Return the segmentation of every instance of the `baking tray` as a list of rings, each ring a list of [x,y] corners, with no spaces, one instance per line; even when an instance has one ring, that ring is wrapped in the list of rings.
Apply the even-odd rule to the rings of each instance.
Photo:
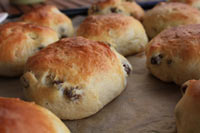
[[[146,60],[144,53],[139,54],[127,57],[127,58],[133,67],[133,71],[128,78],[128,83],[127,88],[123,91],[121,95],[116,98],[97,113],[90,117],[84,119],[71,121],[63,121],[69,128],[73,133],[176,133],[175,119],[174,114],[174,109],[176,104],[181,97],[181,92],[179,91],[179,87],[174,84],[170,83],[165,83],[155,78],[151,75],[147,69],[145,64]],[[21,85],[18,78],[6,78],[0,77],[0,96],[7,97],[16,97],[24,99]],[[81,11],[86,9],[77,9],[75,10],[67,10],[67,15],[71,11],[73,15],[73,24],[77,27],[85,17],[81,16],[85,14],[85,11],[81,13]]]

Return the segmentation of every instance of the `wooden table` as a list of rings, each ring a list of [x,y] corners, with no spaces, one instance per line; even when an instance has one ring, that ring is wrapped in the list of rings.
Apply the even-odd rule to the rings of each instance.
[[[9,3],[9,0],[0,0],[0,12],[7,12],[11,15],[20,14],[22,14],[29,11],[34,8],[40,7],[40,6],[48,4],[55,5],[60,9],[62,10],[72,8],[76,8],[87,7],[91,5],[93,3],[99,0],[46,0],[46,2],[37,4],[29,5],[13,5]],[[137,0],[140,1],[150,1],[148,0]]]

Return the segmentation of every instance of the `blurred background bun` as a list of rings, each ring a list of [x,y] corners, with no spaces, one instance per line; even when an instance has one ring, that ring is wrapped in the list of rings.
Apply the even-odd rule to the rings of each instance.
[[[145,15],[143,20],[143,24],[147,33],[147,35],[151,38],[155,37],[155,36],[163,30],[167,28],[174,27],[181,25],[196,24],[200,24],[200,12],[199,10],[195,8],[190,6],[183,3],[174,3],[176,2],[167,3],[162,2],[154,7],[154,8],[147,11]]]

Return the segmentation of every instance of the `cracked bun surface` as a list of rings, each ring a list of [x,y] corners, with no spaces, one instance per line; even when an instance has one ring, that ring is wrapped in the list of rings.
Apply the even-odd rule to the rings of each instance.
[[[162,2],[154,7],[153,9],[147,11],[145,15],[143,20],[143,24],[147,33],[147,35],[151,38],[155,37],[156,35],[162,31],[167,28],[174,27],[181,25],[196,24],[200,24],[200,11],[197,9],[186,4],[173,2],[167,3]]]
[[[199,115],[200,109],[200,102],[199,104],[200,98],[200,80],[189,80],[181,87],[186,88],[186,92],[185,93],[176,106],[175,110],[176,122],[177,129],[177,133],[199,133],[200,131],[200,113]]]
[[[170,2],[180,2],[185,3],[194,7],[200,9],[200,0],[167,0]]]
[[[179,85],[183,84],[186,81],[192,79],[199,79],[200,77],[200,58],[199,60],[200,54],[200,25],[198,24],[196,25],[189,25],[171,28],[167,29],[162,32],[151,41],[150,42],[147,46],[146,52],[147,62],[147,66],[151,73],[158,78],[163,81],[168,82],[174,82]]]
[[[25,22],[48,27],[56,31],[59,37],[60,38],[64,37],[68,37],[73,36],[74,32],[74,30],[71,19],[59,11],[55,6],[47,5],[35,9],[28,13],[22,16],[21,20]]]
[[[111,44],[117,51],[123,55],[129,55],[138,53],[142,51],[144,51],[146,45],[148,41],[148,39],[144,29],[141,23],[137,20],[132,17],[118,14],[109,14],[107,15],[103,15],[91,16],[87,17],[79,27],[77,30],[77,35],[80,36],[93,40],[105,42]]]
[[[41,49],[54,42],[58,40],[58,37],[56,32],[49,28],[37,26],[31,24],[27,24],[19,22],[9,22],[11,23],[7,23],[0,26],[0,75],[3,76],[10,76],[8,77],[18,76],[22,74],[24,69],[24,66],[29,56],[31,56],[37,52]]]
[[[21,100],[14,98],[4,98],[0,97],[0,132],[3,133],[70,133],[69,129],[67,128],[61,120],[52,113],[46,109],[39,106],[33,103],[25,102]]]
[[[27,98],[34,101],[38,104],[43,106],[47,108],[56,114],[59,118],[63,119],[67,119],[71,120],[84,118],[94,114],[97,112],[121,93],[125,89],[126,83],[126,78],[131,71],[131,66],[127,60],[122,56],[116,52],[113,48],[106,44],[102,42],[98,42],[89,40],[81,37],[76,37],[72,38],[66,38],[59,41],[53,44],[42,50],[35,55],[29,58],[26,67],[25,73],[21,79],[24,89],[24,93]]]
[[[144,11],[136,2],[128,0],[106,0],[102,1],[99,1],[91,6],[91,7],[88,12],[89,15],[104,15],[112,13],[122,14],[124,15],[131,16],[139,20],[143,20],[142,19],[144,15]]]

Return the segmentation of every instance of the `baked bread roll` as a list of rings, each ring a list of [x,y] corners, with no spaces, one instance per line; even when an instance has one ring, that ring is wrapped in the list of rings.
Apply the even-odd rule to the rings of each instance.
[[[4,24],[0,26],[0,75],[3,76],[10,76],[8,77],[18,76],[22,74],[23,72],[24,66],[26,62],[28,57],[31,56],[37,52],[41,49],[54,42],[58,40],[58,37],[56,32],[49,28],[37,26],[31,24],[27,24],[19,22],[9,22],[11,23]]]
[[[33,103],[31,103],[25,102],[15,98],[4,98],[0,97],[0,132],[3,133],[70,133],[69,129],[65,126],[63,122],[59,119],[52,113],[46,109],[39,106]]]
[[[148,39],[144,29],[141,23],[137,20],[132,17],[118,14],[108,14],[110,15],[105,15],[91,16],[87,17],[80,26],[77,31],[77,36],[82,36],[89,39],[98,41],[102,41],[111,44],[117,51],[123,55],[129,55],[137,53],[143,51],[148,41]]]
[[[142,19],[144,15],[144,11],[136,2],[127,0],[105,0],[103,1],[99,1],[92,5],[88,12],[89,15],[97,15],[99,14],[104,15],[112,13],[117,13],[129,16],[131,16],[139,20],[143,20]]]
[[[71,120],[84,118],[94,114],[97,112],[121,93],[125,89],[126,83],[126,78],[131,71],[131,66],[127,60],[122,56],[116,52],[113,48],[102,42],[96,42],[85,39],[81,37],[77,37],[75,38],[69,38],[63,39],[57,42],[42,50],[28,60],[25,73],[21,79],[24,89],[24,93],[27,99],[35,101],[38,104],[43,106],[47,108],[56,114],[59,118],[64,119],[69,119]]]
[[[180,2],[188,4],[196,8],[200,9],[200,0],[167,0],[170,2]]]
[[[152,9],[146,12],[146,13],[143,20],[143,24],[147,33],[147,34],[151,39],[163,30],[167,28],[174,27],[181,25],[196,24],[200,24],[200,11],[197,9],[188,5],[181,3],[171,2],[173,3],[161,3],[156,6]]]
[[[21,21],[38,25],[43,26],[49,27],[56,31],[58,35],[60,38],[64,37],[68,37],[73,36],[74,32],[74,31],[71,19],[59,11],[55,6],[47,5],[45,6],[44,6],[37,8],[30,12],[22,16]]]
[[[200,131],[200,113],[199,115],[200,109],[200,105],[199,101],[200,95],[200,80],[189,80],[191,81],[187,81],[182,87],[187,90],[181,99],[176,106],[175,110],[176,122],[177,129],[177,133],[199,133]]]
[[[186,81],[192,79],[199,79],[200,77],[200,63],[199,59],[200,55],[200,25],[198,24],[196,25],[191,25],[176,27],[168,29],[167,29],[162,32],[151,41],[147,46],[146,52],[147,62],[147,66],[151,73],[158,78],[163,81],[168,82],[174,82],[179,85],[183,84]]]

